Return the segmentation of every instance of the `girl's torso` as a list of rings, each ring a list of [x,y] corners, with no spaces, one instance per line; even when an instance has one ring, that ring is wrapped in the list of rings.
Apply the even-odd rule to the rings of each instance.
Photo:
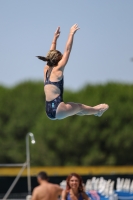
[[[46,98],[46,101],[51,101],[57,97],[61,94],[63,94],[63,72],[56,67],[50,67],[46,66],[44,69],[44,90]]]

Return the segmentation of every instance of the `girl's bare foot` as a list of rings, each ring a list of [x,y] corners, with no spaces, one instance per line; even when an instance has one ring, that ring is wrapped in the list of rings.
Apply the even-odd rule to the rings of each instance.
[[[110,107],[106,104],[101,104],[95,107],[100,107],[98,112],[95,114],[94,115],[99,117],[103,116],[101,115]]]

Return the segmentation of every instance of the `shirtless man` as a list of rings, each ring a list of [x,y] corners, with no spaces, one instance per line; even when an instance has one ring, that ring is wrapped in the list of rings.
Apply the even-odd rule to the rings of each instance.
[[[37,176],[37,180],[40,185],[35,188],[34,189],[32,195],[32,200],[57,200],[58,198],[61,194],[63,189],[58,186],[60,185],[48,183],[48,177],[46,173],[47,172],[40,172]]]

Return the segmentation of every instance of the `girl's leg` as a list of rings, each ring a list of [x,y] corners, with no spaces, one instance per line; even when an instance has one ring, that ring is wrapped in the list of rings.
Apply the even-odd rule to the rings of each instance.
[[[65,104],[64,102],[61,102],[58,107],[56,111],[56,118],[58,119],[62,119],[76,114],[77,115],[93,115],[100,116],[110,107],[106,104],[100,104],[96,106],[93,107],[89,106],[83,104],[70,102]]]

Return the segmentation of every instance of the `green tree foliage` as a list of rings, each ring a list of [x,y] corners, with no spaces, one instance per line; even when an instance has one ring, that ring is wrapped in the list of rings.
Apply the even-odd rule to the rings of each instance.
[[[28,132],[33,132],[36,140],[36,144],[30,146],[31,150],[31,164],[35,166],[60,166],[79,165],[83,166],[92,165],[133,165],[133,161],[132,157],[133,147],[133,85],[114,83],[109,83],[105,85],[89,85],[76,92],[66,90],[64,94],[64,102],[71,101],[78,102],[93,106],[102,103],[108,103],[110,107],[109,109],[101,118],[93,116],[74,116],[61,120],[52,121],[48,119],[45,113],[45,103],[43,89],[43,82],[24,82],[13,88],[7,88],[0,85],[0,163],[19,163],[25,161],[25,137]]]

